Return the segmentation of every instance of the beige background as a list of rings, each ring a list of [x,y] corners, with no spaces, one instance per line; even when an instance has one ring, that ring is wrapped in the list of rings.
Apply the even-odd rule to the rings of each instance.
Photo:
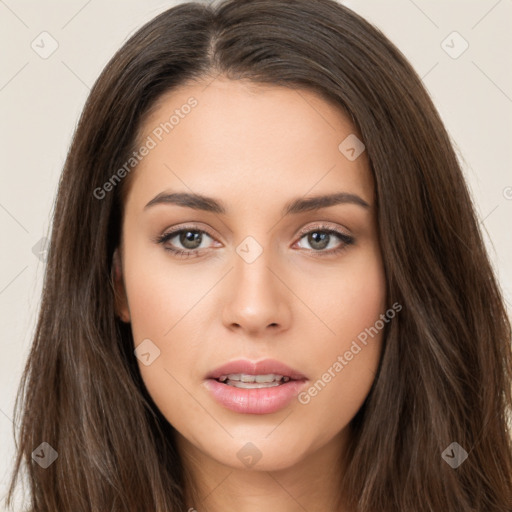
[[[29,348],[39,304],[44,264],[37,255],[38,243],[47,233],[58,179],[75,125],[91,86],[112,55],[132,33],[160,12],[180,2],[153,0],[92,0],[44,1],[0,0],[0,137],[1,151],[0,224],[2,243],[0,274],[1,353],[0,362],[0,501],[4,497],[13,455],[12,414],[15,392]],[[422,77],[452,137],[471,188],[492,260],[512,312],[512,238],[510,234],[512,215],[511,129],[512,121],[512,74],[510,64],[512,45],[512,0],[387,0],[352,0],[343,2],[377,26],[399,47]],[[56,51],[45,60],[38,53],[49,50],[58,43]]]

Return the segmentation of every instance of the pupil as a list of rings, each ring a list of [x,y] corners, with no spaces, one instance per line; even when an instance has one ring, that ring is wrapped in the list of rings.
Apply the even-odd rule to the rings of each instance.
[[[317,249],[321,249],[325,248],[328,244],[328,239],[330,235],[327,233],[313,232],[308,235],[308,241],[312,247]],[[317,240],[319,237],[320,241]]]

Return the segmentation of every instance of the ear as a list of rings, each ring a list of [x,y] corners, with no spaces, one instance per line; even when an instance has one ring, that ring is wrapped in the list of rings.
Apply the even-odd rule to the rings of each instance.
[[[125,323],[129,323],[131,318],[128,306],[128,302],[124,282],[122,264],[119,250],[119,246],[114,252],[112,262],[112,281],[115,297],[115,308],[117,316]]]

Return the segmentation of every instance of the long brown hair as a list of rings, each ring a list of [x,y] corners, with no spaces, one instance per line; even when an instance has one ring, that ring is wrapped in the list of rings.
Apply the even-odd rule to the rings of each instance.
[[[129,179],[124,179],[100,198],[93,192],[111,179],[137,147],[137,135],[144,117],[164,92],[190,81],[225,77],[315,91],[340,105],[355,124],[364,141],[376,187],[379,234],[386,274],[388,304],[397,302],[404,307],[387,331],[379,370],[367,399],[352,421],[353,437],[349,447],[347,473],[340,476],[340,492],[356,511],[365,512],[383,511],[508,512],[512,509],[512,444],[508,422],[512,406],[511,328],[502,297],[487,256],[470,196],[446,130],[419,77],[398,49],[380,31],[347,8],[331,0],[227,0],[215,6],[187,2],[167,10],[142,27],[111,59],[92,89],[71,144],[59,185],[38,324],[15,404],[15,423],[20,423],[17,457],[7,501],[9,507],[23,461],[27,465],[32,511],[185,511],[183,467],[174,442],[173,430],[147,394],[136,364],[130,327],[116,318],[111,274],[113,253],[119,242],[124,190]],[[47,470],[34,463],[30,454],[44,441],[57,451],[58,459]],[[468,452],[468,458],[455,470],[441,456],[454,441]]]

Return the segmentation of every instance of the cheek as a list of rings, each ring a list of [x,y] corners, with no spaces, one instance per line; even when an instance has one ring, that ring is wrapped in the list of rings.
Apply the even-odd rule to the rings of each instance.
[[[352,340],[356,339],[359,335],[374,324],[386,310],[386,282],[383,266],[378,247],[373,247],[351,256],[325,271],[307,280],[300,280],[304,283],[302,289],[296,288],[303,297],[307,297],[307,304],[316,315],[309,315],[311,323],[316,322],[319,336],[321,336],[323,349],[329,348],[329,352],[348,349]],[[325,361],[326,351],[322,350],[319,354],[318,361]],[[320,284],[315,293],[311,292],[314,279]],[[313,274],[305,269],[304,275]]]
[[[148,352],[137,347],[149,346],[151,355],[150,364],[146,364],[144,357],[138,357],[137,363],[145,386],[154,403],[172,425],[182,427],[190,423],[192,417],[200,416],[205,413],[189,393],[191,376],[201,358],[201,352],[196,336],[192,334],[194,305],[207,290],[199,291],[190,281],[170,271],[166,272],[157,271],[156,266],[153,271],[146,269],[139,273],[131,282],[131,286],[128,290],[132,330],[136,350],[143,353]],[[185,287],[187,291],[179,297],[176,291]]]
[[[322,294],[310,295],[310,303],[326,325],[319,325],[316,319],[317,328],[323,334],[315,336],[316,343],[303,346],[309,353],[308,359],[314,362],[315,371],[309,386],[298,398],[304,413],[313,424],[311,428],[330,426],[325,432],[326,436],[332,435],[348,424],[360,408],[369,392],[377,372],[382,346],[384,328],[395,314],[386,317],[386,284],[381,260],[378,251],[372,251],[364,258],[360,258],[350,266],[350,271],[340,268],[339,272],[334,272]]]
[[[174,424],[181,425],[181,421],[188,422],[192,414],[205,414],[197,402],[193,400],[188,392],[190,379],[204,350],[200,345],[201,335],[198,331],[197,315],[206,301],[202,302],[217,277],[212,275],[211,271],[188,271],[178,265],[167,263],[160,258],[153,258],[154,252],[141,249],[135,244],[129,246],[127,242],[126,258],[124,264],[125,283],[129,306],[131,326],[135,348],[142,354],[150,353],[150,357],[138,357],[137,361],[141,375],[148,392],[159,409]]]
[[[132,250],[128,249],[124,267],[126,291],[128,299],[133,336],[136,346],[143,338],[154,338],[166,343],[172,339],[183,324],[189,323],[190,317],[194,313],[194,309],[212,286],[216,278],[208,269],[199,270],[187,265],[181,266],[171,262],[171,256],[163,253],[163,249],[157,251],[134,247]]]

